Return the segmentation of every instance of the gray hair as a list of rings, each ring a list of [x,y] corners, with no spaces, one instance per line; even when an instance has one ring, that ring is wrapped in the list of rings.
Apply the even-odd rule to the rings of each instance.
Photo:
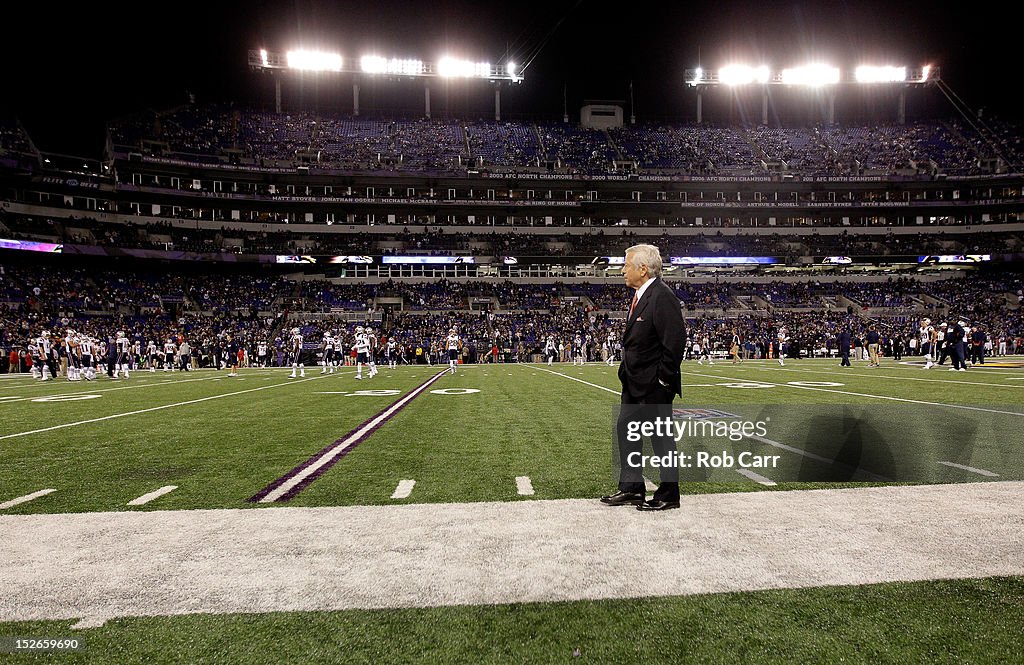
[[[657,278],[661,276],[662,268],[662,261],[660,251],[656,246],[649,244],[641,244],[630,247],[626,251],[627,258],[632,253],[632,258],[630,262],[633,267],[638,269],[643,265],[647,265],[650,277]]]

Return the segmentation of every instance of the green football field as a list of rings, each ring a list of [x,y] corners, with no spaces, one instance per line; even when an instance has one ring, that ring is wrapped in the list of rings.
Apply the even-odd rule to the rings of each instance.
[[[581,367],[567,364],[461,366],[454,376],[435,366],[383,368],[376,378],[357,380],[351,367],[323,376],[316,367],[294,380],[282,369],[242,369],[238,378],[211,371],[189,373],[137,372],[127,381],[41,382],[18,376],[0,375],[0,532],[15,539],[19,516],[76,516],[193,510],[298,508],[436,506],[440,512],[453,504],[595,500],[614,490],[612,428],[619,390],[616,368],[598,362]],[[319,612],[181,613],[172,616],[112,615],[92,627],[65,620],[10,621],[14,608],[1,602],[0,636],[80,635],[90,645],[85,652],[59,656],[68,662],[619,662],[665,657],[677,662],[1009,662],[1024,649],[1019,626],[1024,616],[1022,577],[1012,576],[677,596],[644,593],[639,597],[562,602],[400,607]],[[957,373],[888,361],[875,370],[860,362],[842,370],[836,361],[806,360],[683,365],[684,390],[674,407],[754,419],[769,414],[772,424],[764,435],[722,445],[777,457],[776,467],[705,469],[700,482],[683,482],[682,492],[715,500],[713,495],[884,486],[888,480],[907,485],[956,484],[1024,479],[1020,431],[1024,430],[1024,360],[1005,357],[992,365]],[[885,441],[885,456],[874,455],[861,425],[832,442],[835,414],[870,425]],[[25,662],[54,656],[0,654],[0,661]]]
[[[244,507],[262,489],[345,437],[438,375],[443,367],[417,366],[383,370],[375,379],[357,381],[351,368],[324,375],[314,368],[302,379],[289,379],[287,370],[249,368],[236,377],[210,371],[190,373],[135,372],[128,381],[40,382],[20,377],[0,378],[0,503],[47,489],[56,491],[6,509],[3,514]],[[281,504],[308,506],[389,504],[401,480],[416,480],[407,502],[465,502],[522,500],[516,478],[529,477],[534,499],[593,498],[612,491],[612,410],[618,402],[617,368],[598,363],[585,366],[498,364],[462,367],[456,375],[442,375],[348,450],[304,489]],[[711,470],[705,483],[687,483],[684,492],[792,489],[793,465],[824,464],[788,449],[806,449],[808,418],[842,409],[861,409],[885,423],[911,420],[945,456],[930,450],[920,475],[895,478],[904,481],[965,482],[990,478],[1021,479],[1020,454],[1012,439],[1024,411],[1024,368],[975,369],[957,373],[892,363],[876,370],[860,364],[842,371],[833,361],[791,361],[784,367],[764,361],[706,366],[684,363],[684,392],[675,407],[730,409],[738,415],[771,407],[778,424],[769,435],[787,449],[756,444],[757,451],[778,454],[781,470],[756,470],[764,479],[783,481],[770,487],[728,469]],[[134,508],[125,504],[168,485],[177,489]],[[945,462],[995,474],[990,476],[937,462]],[[970,445],[960,434],[970,421]],[[795,414],[790,424],[779,420],[786,413]]]

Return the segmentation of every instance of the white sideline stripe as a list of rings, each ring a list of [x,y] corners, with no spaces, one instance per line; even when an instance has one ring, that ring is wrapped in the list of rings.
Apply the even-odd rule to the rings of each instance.
[[[401,480],[390,498],[393,499],[403,499],[409,497],[416,483],[416,480]]]
[[[259,500],[259,503],[272,503],[298,485],[325,465],[331,462],[354,442],[358,441],[369,431],[375,428],[381,423],[389,419],[393,413],[420,394],[439,379],[447,374],[447,370],[443,370],[400,399],[357,430],[340,443],[335,445],[332,449],[300,472]]]
[[[937,463],[950,467],[956,468],[988,477],[999,477],[999,474],[990,471],[947,461],[940,461]]]
[[[516,481],[517,491],[519,495],[528,496],[534,495],[534,491],[531,480],[528,476],[517,476]]]
[[[776,482],[769,479],[748,469],[737,469],[736,472],[764,486],[777,486]]]
[[[20,504],[28,502],[40,497],[47,495],[56,491],[56,489],[51,488],[37,491],[30,494],[19,497],[0,504],[0,510],[4,510]]]
[[[539,369],[543,371],[587,385],[608,392],[618,395],[620,395],[622,391],[615,390],[579,379],[575,377],[541,367],[534,368]]]
[[[83,618],[71,626],[71,630],[78,630],[99,628],[106,624],[107,619],[100,617],[86,617],[88,618]]]
[[[816,387],[791,385],[786,383],[774,383],[761,380],[757,381],[766,385],[778,387],[825,392],[884,400],[935,406],[992,413],[1024,417],[1024,412],[1015,412],[962,405],[941,403],[890,396],[878,395]],[[685,371],[681,373],[702,377],[723,379],[727,381],[743,382],[741,378],[729,377],[721,377]]]
[[[127,506],[141,506],[164,495],[169,493],[177,488],[177,486],[169,485],[160,488],[154,491],[141,496],[128,502]]]
[[[244,394],[277,387],[293,385],[307,381],[317,380],[324,377],[313,377],[305,379],[256,388],[215,395],[181,402],[95,418],[28,431],[0,436],[0,440],[20,437],[40,433],[58,430],[71,427],[146,413],[199,403],[216,399]]]

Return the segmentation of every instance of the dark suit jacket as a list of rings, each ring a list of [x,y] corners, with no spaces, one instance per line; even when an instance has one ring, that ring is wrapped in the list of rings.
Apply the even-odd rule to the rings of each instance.
[[[685,354],[686,334],[680,303],[673,290],[658,278],[647,287],[626,325],[622,340],[622,360],[618,373],[623,389],[635,398],[639,398],[651,392],[658,384],[659,379],[667,384],[672,393],[681,395],[681,383],[680,364]]]
[[[838,337],[838,342],[839,350],[848,354],[850,350],[851,344],[851,333],[847,330],[843,330],[845,331],[841,331]]]

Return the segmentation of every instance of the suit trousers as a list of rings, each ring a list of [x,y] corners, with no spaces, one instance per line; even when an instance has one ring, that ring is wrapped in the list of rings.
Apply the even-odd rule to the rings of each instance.
[[[672,414],[672,403],[674,396],[670,389],[657,385],[640,398],[636,398],[624,389],[622,393],[620,411],[616,425],[616,430],[619,459],[619,491],[645,494],[645,485],[643,477],[643,468],[630,465],[631,453],[643,454],[643,437],[632,436],[636,441],[630,441],[630,422],[655,422],[656,418],[670,419]],[[674,502],[679,502],[679,492],[678,469],[675,465],[660,468],[660,484],[654,495],[655,500]],[[671,436],[651,436],[651,443],[655,455],[660,457],[676,452],[675,439]],[[633,455],[634,464],[639,455]]]

